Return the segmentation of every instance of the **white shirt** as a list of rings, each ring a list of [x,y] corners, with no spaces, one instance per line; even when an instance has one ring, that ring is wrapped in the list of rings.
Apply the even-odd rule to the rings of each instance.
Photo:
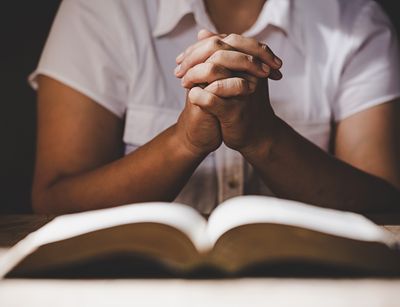
[[[83,93],[119,117],[125,118],[124,142],[127,154],[149,141],[166,128],[175,123],[184,105],[185,95],[179,80],[174,77],[175,57],[196,41],[198,29],[205,28],[216,31],[207,14],[203,0],[64,0],[57,15],[37,69],[29,78],[33,87],[37,88],[36,75],[45,74]],[[270,81],[270,100],[276,113],[302,135],[323,149],[329,150],[332,123],[341,120],[358,112],[400,96],[400,71],[398,46],[394,31],[387,17],[375,2],[368,0],[267,0],[256,22],[244,35],[266,43],[284,61],[282,81]],[[203,212],[209,212],[221,201],[240,194],[271,194],[267,188],[238,153],[223,146],[207,157],[195,172],[176,200],[194,207]]]

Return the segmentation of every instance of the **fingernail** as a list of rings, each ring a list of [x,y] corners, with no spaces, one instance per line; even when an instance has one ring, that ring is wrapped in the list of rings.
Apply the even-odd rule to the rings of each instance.
[[[180,71],[181,65],[178,65],[175,69],[174,71],[175,75],[178,75],[179,71]]]
[[[261,67],[264,73],[265,72],[267,74],[269,74],[271,70],[269,66],[263,63],[261,66]]]
[[[280,60],[277,56],[276,58],[275,56],[274,61],[279,67],[282,66],[282,60]]]
[[[283,75],[282,74],[279,70],[272,70],[269,76],[270,79],[274,80],[278,80],[282,79]]]
[[[184,53],[183,52],[179,54],[176,58],[176,62],[178,62],[178,63],[182,61],[184,56]]]

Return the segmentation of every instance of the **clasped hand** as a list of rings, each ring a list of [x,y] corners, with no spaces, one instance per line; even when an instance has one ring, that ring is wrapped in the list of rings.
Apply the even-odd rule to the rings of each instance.
[[[268,79],[279,80],[282,76],[279,70],[283,62],[265,45],[253,39],[234,34],[228,35],[218,35],[202,29],[198,35],[198,42],[191,46],[176,58],[177,66],[175,76],[181,79],[182,86],[187,89],[186,105],[179,118],[177,125],[177,130],[184,144],[194,153],[200,155],[207,154],[217,149],[223,142],[229,147],[242,153],[252,151],[269,142],[274,133],[274,123],[276,118],[269,102],[268,85]]]

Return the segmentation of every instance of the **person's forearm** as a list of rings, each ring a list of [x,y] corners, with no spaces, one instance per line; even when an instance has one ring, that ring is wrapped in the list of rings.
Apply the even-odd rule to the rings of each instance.
[[[400,191],[384,180],[355,168],[348,164],[341,161],[325,152],[301,136],[279,118],[277,122],[277,136],[251,152],[242,153],[247,160],[251,163],[266,184],[277,196],[300,201],[325,207],[360,212],[376,212],[392,210],[400,210]]]
[[[180,191],[204,157],[196,156],[181,146],[174,136],[175,126],[172,126],[154,139],[127,156],[94,170],[80,174],[60,178],[45,187],[34,187],[33,199],[35,211],[43,213],[63,213],[81,211],[115,206],[129,203],[153,201],[172,201]]]

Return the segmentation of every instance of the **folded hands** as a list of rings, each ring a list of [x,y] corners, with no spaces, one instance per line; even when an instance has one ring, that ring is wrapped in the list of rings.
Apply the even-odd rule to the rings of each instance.
[[[187,49],[176,58],[177,66],[175,70],[175,76],[181,79],[182,86],[187,89],[187,101],[178,121],[176,131],[182,142],[190,151],[197,155],[205,155],[215,150],[224,142],[227,146],[244,154],[256,150],[260,147],[268,145],[277,133],[275,127],[276,117],[269,102],[268,85],[268,79],[279,80],[283,77],[279,70],[283,62],[270,50],[268,46],[259,42],[254,39],[234,34],[228,35],[218,35],[202,29],[198,35],[198,41]]]

